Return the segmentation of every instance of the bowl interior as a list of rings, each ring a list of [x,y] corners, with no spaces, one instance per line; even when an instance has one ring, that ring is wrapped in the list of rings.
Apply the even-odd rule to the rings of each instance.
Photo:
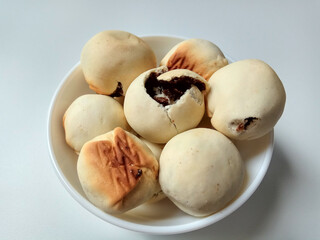
[[[106,213],[97,208],[88,201],[81,187],[76,170],[77,156],[66,143],[64,137],[64,132],[62,124],[62,118],[64,113],[73,100],[84,94],[93,93],[89,88],[85,81],[79,62],[69,72],[59,86],[53,98],[49,112],[48,127],[48,139],[49,149],[53,165],[58,175],[64,186],[73,197],[84,207],[97,216],[106,221],[115,225],[131,230],[156,234],[167,234],[180,233],[195,230],[209,225],[227,216],[243,204],[253,193],[259,185],[263,178],[269,165],[271,159],[273,148],[273,131],[259,139],[251,141],[234,141],[239,150],[244,160],[247,172],[245,184],[241,193],[235,200],[222,210],[214,214],[204,218],[196,218],[188,215],[182,212],[167,199],[151,204],[144,204],[120,216],[113,216]],[[155,52],[159,63],[164,56],[174,45],[183,40],[182,38],[161,36],[142,37],[151,47]],[[209,126],[207,117],[202,120],[201,126]]]

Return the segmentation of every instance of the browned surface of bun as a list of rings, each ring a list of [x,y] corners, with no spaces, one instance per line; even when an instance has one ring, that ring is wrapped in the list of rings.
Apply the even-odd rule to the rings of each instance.
[[[151,169],[157,173],[159,169],[155,169],[154,160],[151,155],[147,155],[145,151],[141,151],[141,147],[120,128],[116,128],[114,131],[114,143],[108,140],[96,141],[91,142],[85,145],[88,163],[100,172],[97,176],[95,184],[96,189],[100,192],[103,192],[109,196],[110,205],[114,206],[118,204],[123,200],[125,196],[133,190],[139,182],[139,180],[143,173],[143,168]]]
[[[88,82],[89,88],[98,94],[100,94],[104,95],[106,93],[104,91],[100,90],[100,88],[91,83],[95,81],[92,81],[94,80],[88,79]]]
[[[167,66],[169,70],[180,69],[187,69],[192,71],[195,72],[200,75],[208,81],[212,74],[215,72],[216,68],[208,68],[207,64],[203,60],[199,58],[198,54],[195,52],[190,50],[193,46],[193,44],[188,42],[184,42],[177,48],[169,59],[166,65]],[[218,64],[218,61],[213,64]]]

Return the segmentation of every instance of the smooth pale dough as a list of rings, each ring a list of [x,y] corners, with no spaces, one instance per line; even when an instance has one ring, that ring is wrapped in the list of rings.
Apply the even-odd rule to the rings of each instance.
[[[96,92],[101,94],[110,95],[114,93],[118,87],[118,83],[122,84],[123,95],[125,95],[126,91],[130,84],[138,75],[147,70],[156,67],[156,58],[154,53],[150,46],[140,38],[128,32],[116,30],[110,30],[98,33],[89,40],[82,49],[80,61],[85,78],[88,83],[90,88]]]
[[[212,129],[202,128],[196,128],[179,134],[174,137],[165,145],[160,158],[160,168],[159,179],[162,190],[173,203],[180,209],[188,214],[198,217],[206,216],[214,213],[225,207],[230,201],[234,199],[241,189],[243,185],[244,173],[244,165],[238,150],[232,142],[222,134]]]
[[[85,143],[79,155],[77,166],[77,172],[82,187],[89,200],[96,206],[108,213],[113,214],[121,214],[140,205],[151,199],[158,192],[158,182],[159,164],[152,152],[139,138],[128,132],[120,128],[116,128],[115,130],[99,136]]]
[[[147,145],[154,155],[158,161],[159,163],[161,153],[164,147],[164,145],[163,144],[159,144],[153,143],[141,137],[139,138]],[[165,195],[163,192],[159,183],[158,184],[158,190],[154,196],[147,202],[150,203],[154,203],[159,201],[167,197]]]
[[[272,130],[281,116],[285,107],[286,95],[285,90],[281,81],[273,69],[267,64],[260,60],[253,59],[249,59],[232,63],[222,68],[212,75],[209,81],[211,87],[207,99],[207,111],[208,115],[211,119],[212,126],[216,129],[232,139],[243,140],[248,140],[258,138],[266,134]]]
[[[159,144],[153,143],[141,137],[139,138],[147,145],[154,155],[158,161],[159,161],[161,153],[164,147],[164,144]]]
[[[120,127],[129,131],[130,128],[125,118],[122,105],[111,97],[102,95],[92,94],[87,94],[79,97],[73,101],[66,111],[63,118],[63,124],[65,131],[65,137],[66,141],[71,148],[73,148],[76,153],[79,153],[84,143],[101,134],[111,131],[116,127]]]
[[[166,143],[171,138],[177,134],[191,128],[196,127],[201,120],[205,110],[204,94],[208,91],[208,83],[200,75],[188,70],[174,70],[170,71],[165,67],[160,67],[146,71],[133,81],[127,92],[124,103],[124,112],[130,126],[141,136],[150,142],[159,143]],[[175,103],[165,107],[153,99],[147,92],[145,87],[145,83],[150,74],[155,72],[160,74],[157,80],[169,81],[175,77],[189,76],[205,84],[206,88],[202,93],[197,87],[192,85]]]
[[[218,46],[207,40],[201,39],[189,39],[179,43],[172,48],[165,56],[160,63],[161,66],[168,66],[169,70],[178,69],[188,69],[197,73],[207,80],[208,80],[214,72],[228,64],[228,62],[224,55]]]

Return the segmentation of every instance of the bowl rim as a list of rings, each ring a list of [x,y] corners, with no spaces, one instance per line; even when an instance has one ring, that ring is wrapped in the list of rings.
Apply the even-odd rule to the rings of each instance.
[[[262,164],[253,181],[247,189],[246,188],[245,194],[241,194],[234,202],[217,213],[204,218],[197,218],[197,221],[173,226],[153,226],[130,222],[112,215],[106,213],[96,207],[76,191],[64,175],[57,161],[54,151],[51,137],[52,135],[51,128],[53,111],[56,105],[56,102],[60,92],[70,75],[81,65],[79,60],[65,75],[60,82],[53,95],[50,104],[47,116],[47,140],[49,155],[51,159],[51,163],[60,181],[69,194],[83,207],[88,211],[101,219],[118,227],[137,232],[159,235],[169,235],[190,232],[206,227],[215,223],[226,217],[235,211],[245,203],[253,194],[259,186],[263,179],[269,167],[272,157],[274,146],[274,128],[270,133],[270,142],[265,151],[265,156]],[[145,35],[140,38],[175,38],[178,40],[183,40],[187,38],[171,35]],[[232,59],[226,54],[224,55],[229,59]]]

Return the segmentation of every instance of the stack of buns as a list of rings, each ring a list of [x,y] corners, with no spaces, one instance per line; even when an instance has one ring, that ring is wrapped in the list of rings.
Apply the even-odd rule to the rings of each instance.
[[[239,151],[231,140],[248,140],[260,138],[272,130],[283,113],[286,97],[284,88],[279,78],[272,68],[262,61],[254,59],[243,60],[229,64],[223,53],[215,44],[203,39],[190,39],[180,42],[167,53],[157,67],[155,54],[149,45],[140,38],[128,32],[113,30],[99,33],[91,38],[83,48],[80,62],[85,79],[89,87],[97,93],[79,96],[67,109],[63,117],[63,125],[67,144],[78,154],[77,171],[81,185],[89,201],[104,211],[111,214],[120,214],[147,202],[155,202],[167,197],[183,212],[196,217],[203,217],[217,212],[227,206],[240,192],[244,185],[245,167]],[[198,127],[206,112],[211,121],[212,127]],[[118,102],[119,97],[124,98],[123,103]]]

